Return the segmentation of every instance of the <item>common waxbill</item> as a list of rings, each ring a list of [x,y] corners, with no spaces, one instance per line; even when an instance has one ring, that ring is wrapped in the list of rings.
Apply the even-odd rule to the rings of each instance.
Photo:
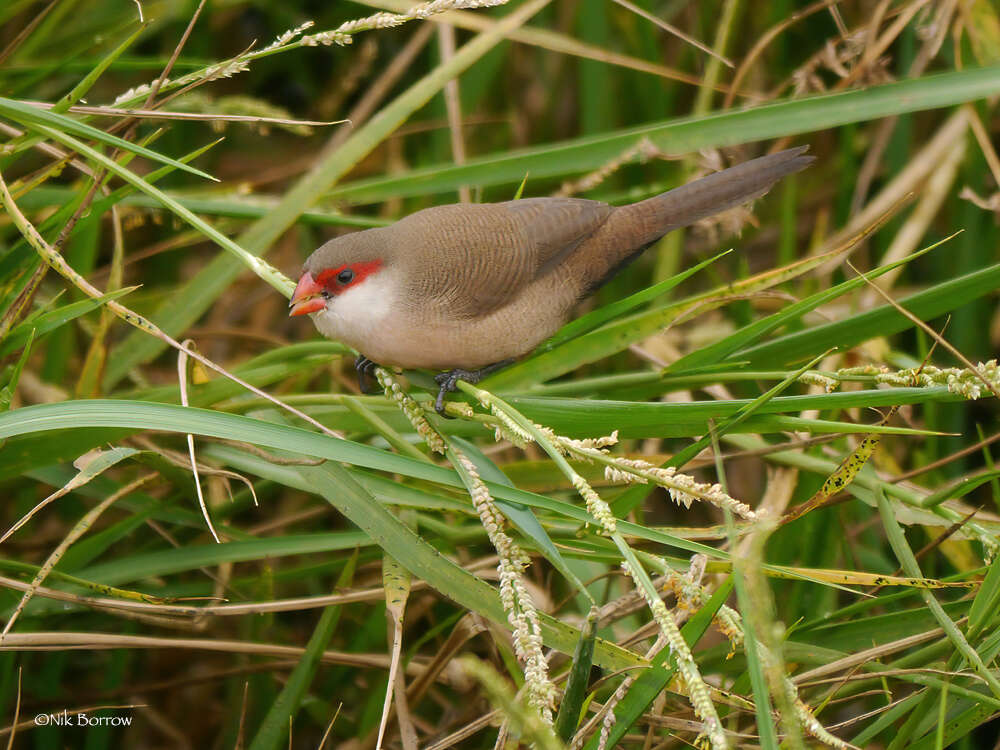
[[[459,378],[475,383],[484,374],[531,351],[567,321],[575,305],[666,233],[763,195],[778,179],[802,169],[814,160],[800,147],[751,160],[634,204],[616,207],[597,201],[568,198],[531,198],[492,204],[452,204],[423,209],[387,227],[369,229],[338,237],[322,245],[307,259],[292,298],[290,315],[310,314],[322,335],[344,342],[362,354],[357,363],[362,378],[374,363],[449,371],[438,375],[437,410],[443,414],[443,398]]]

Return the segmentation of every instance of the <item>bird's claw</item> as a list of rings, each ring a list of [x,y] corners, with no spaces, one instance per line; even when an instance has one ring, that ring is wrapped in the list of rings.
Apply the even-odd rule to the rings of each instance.
[[[434,380],[440,387],[435,402],[435,411],[442,417],[448,419],[452,418],[445,411],[444,399],[446,394],[457,390],[457,383],[460,379],[472,383],[478,382],[477,372],[456,369],[434,375]]]
[[[455,369],[440,373],[434,376],[434,380],[440,387],[435,402],[435,411],[443,418],[452,419],[445,413],[444,400],[446,394],[457,390],[457,381],[462,380],[472,384],[476,384],[487,376],[511,364],[514,359],[506,359],[476,370]]]
[[[374,370],[378,364],[363,356],[359,356],[354,363],[358,378],[359,389],[364,394],[371,394],[377,392],[376,388],[372,387],[372,375]]]

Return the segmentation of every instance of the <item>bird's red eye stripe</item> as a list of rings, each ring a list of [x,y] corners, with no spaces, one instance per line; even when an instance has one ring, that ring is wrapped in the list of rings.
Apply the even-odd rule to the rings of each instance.
[[[356,285],[381,268],[384,263],[380,258],[372,261],[347,264],[335,268],[325,269],[316,276],[316,283],[323,287],[333,294],[338,294]],[[346,270],[353,271],[353,277],[346,283],[341,282],[337,277]]]

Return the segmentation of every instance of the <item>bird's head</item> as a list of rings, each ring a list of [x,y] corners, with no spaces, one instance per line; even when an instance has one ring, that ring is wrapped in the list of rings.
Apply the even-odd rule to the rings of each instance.
[[[314,252],[306,261],[290,302],[290,316],[319,312],[334,307],[339,299],[348,292],[363,287],[384,268],[386,257],[371,236],[371,231],[353,233],[329,241]]]

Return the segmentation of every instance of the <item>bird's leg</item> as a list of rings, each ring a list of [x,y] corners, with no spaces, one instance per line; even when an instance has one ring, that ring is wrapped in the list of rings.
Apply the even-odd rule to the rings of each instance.
[[[454,392],[457,388],[457,382],[461,380],[474,384],[491,374],[513,363],[515,359],[506,359],[477,370],[454,369],[437,374],[434,379],[440,387],[435,403],[435,411],[442,417],[449,418],[444,409],[444,398],[447,393]]]
[[[373,370],[379,365],[361,354],[355,361],[355,368],[357,373],[360,392],[366,394],[376,393],[377,389],[371,387]]]

